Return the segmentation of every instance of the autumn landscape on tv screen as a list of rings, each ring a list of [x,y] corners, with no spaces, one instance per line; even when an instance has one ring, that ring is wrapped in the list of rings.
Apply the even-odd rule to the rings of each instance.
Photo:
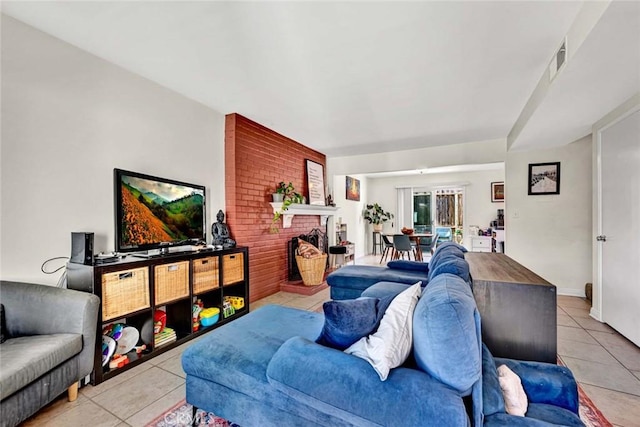
[[[204,195],[202,190],[189,187],[161,182],[123,175],[121,179],[121,204],[122,214],[121,241],[123,246],[128,247],[165,242],[171,242],[194,238],[203,238],[203,211]]]

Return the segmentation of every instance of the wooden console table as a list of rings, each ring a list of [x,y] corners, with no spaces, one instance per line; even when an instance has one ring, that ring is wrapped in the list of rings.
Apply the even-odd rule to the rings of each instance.
[[[551,363],[557,363],[557,312],[556,287],[504,254],[469,252],[464,255],[469,264],[473,285],[473,292],[481,316],[483,340],[494,356]]]

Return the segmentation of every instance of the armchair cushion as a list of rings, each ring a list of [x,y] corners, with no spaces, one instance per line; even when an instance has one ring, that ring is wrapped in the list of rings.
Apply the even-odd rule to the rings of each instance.
[[[0,382],[2,386],[0,392],[0,399],[4,399],[27,385],[67,360],[79,353],[82,349],[82,334],[52,334],[50,335],[36,335],[13,338],[2,344],[2,356],[0,360]]]
[[[424,262],[405,260],[395,260],[387,263],[387,267],[391,269],[401,270],[416,271],[428,273],[429,269],[429,264]]]
[[[328,301],[323,304],[325,319],[324,325],[320,335],[316,341],[319,344],[341,350],[345,349],[363,337],[367,336],[377,329],[386,310],[393,299],[393,296],[388,296],[381,299],[377,298],[359,298],[354,300]]]

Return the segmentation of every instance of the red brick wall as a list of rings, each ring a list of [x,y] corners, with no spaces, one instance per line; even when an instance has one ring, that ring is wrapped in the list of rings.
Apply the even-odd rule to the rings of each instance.
[[[309,159],[326,166],[326,156],[246,118],[235,113],[226,116],[225,133],[225,166],[226,218],[233,237],[240,245],[249,247],[250,293],[250,301],[255,301],[279,291],[280,285],[287,282],[287,242],[293,237],[308,232],[312,229],[320,226],[319,216],[294,216],[291,228],[283,229],[281,219],[277,224],[280,233],[270,233],[273,214],[273,210],[270,204],[275,187],[281,181],[292,182],[297,192],[308,197],[305,169],[305,160]]]

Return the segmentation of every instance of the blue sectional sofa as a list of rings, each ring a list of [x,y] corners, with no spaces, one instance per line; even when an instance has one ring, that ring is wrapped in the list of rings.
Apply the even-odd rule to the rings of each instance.
[[[480,319],[465,269],[458,260],[465,261],[459,248],[441,252],[442,261],[436,261],[436,267],[427,272],[428,285],[424,288],[410,319],[413,330],[411,355],[403,365],[391,370],[387,379],[382,381],[372,366],[365,360],[345,352],[316,343],[326,322],[322,314],[273,305],[263,307],[207,334],[183,352],[182,363],[186,376],[186,402],[247,427],[256,426],[446,426],[575,425],[582,425],[577,415],[577,386],[569,370],[553,365],[502,360],[523,376],[524,388],[534,396],[527,418],[508,415],[497,384],[496,364],[482,345]],[[410,287],[389,275],[389,280],[370,285],[363,291],[365,296],[380,298],[397,294]],[[449,262],[446,268],[438,267],[439,262]]]

